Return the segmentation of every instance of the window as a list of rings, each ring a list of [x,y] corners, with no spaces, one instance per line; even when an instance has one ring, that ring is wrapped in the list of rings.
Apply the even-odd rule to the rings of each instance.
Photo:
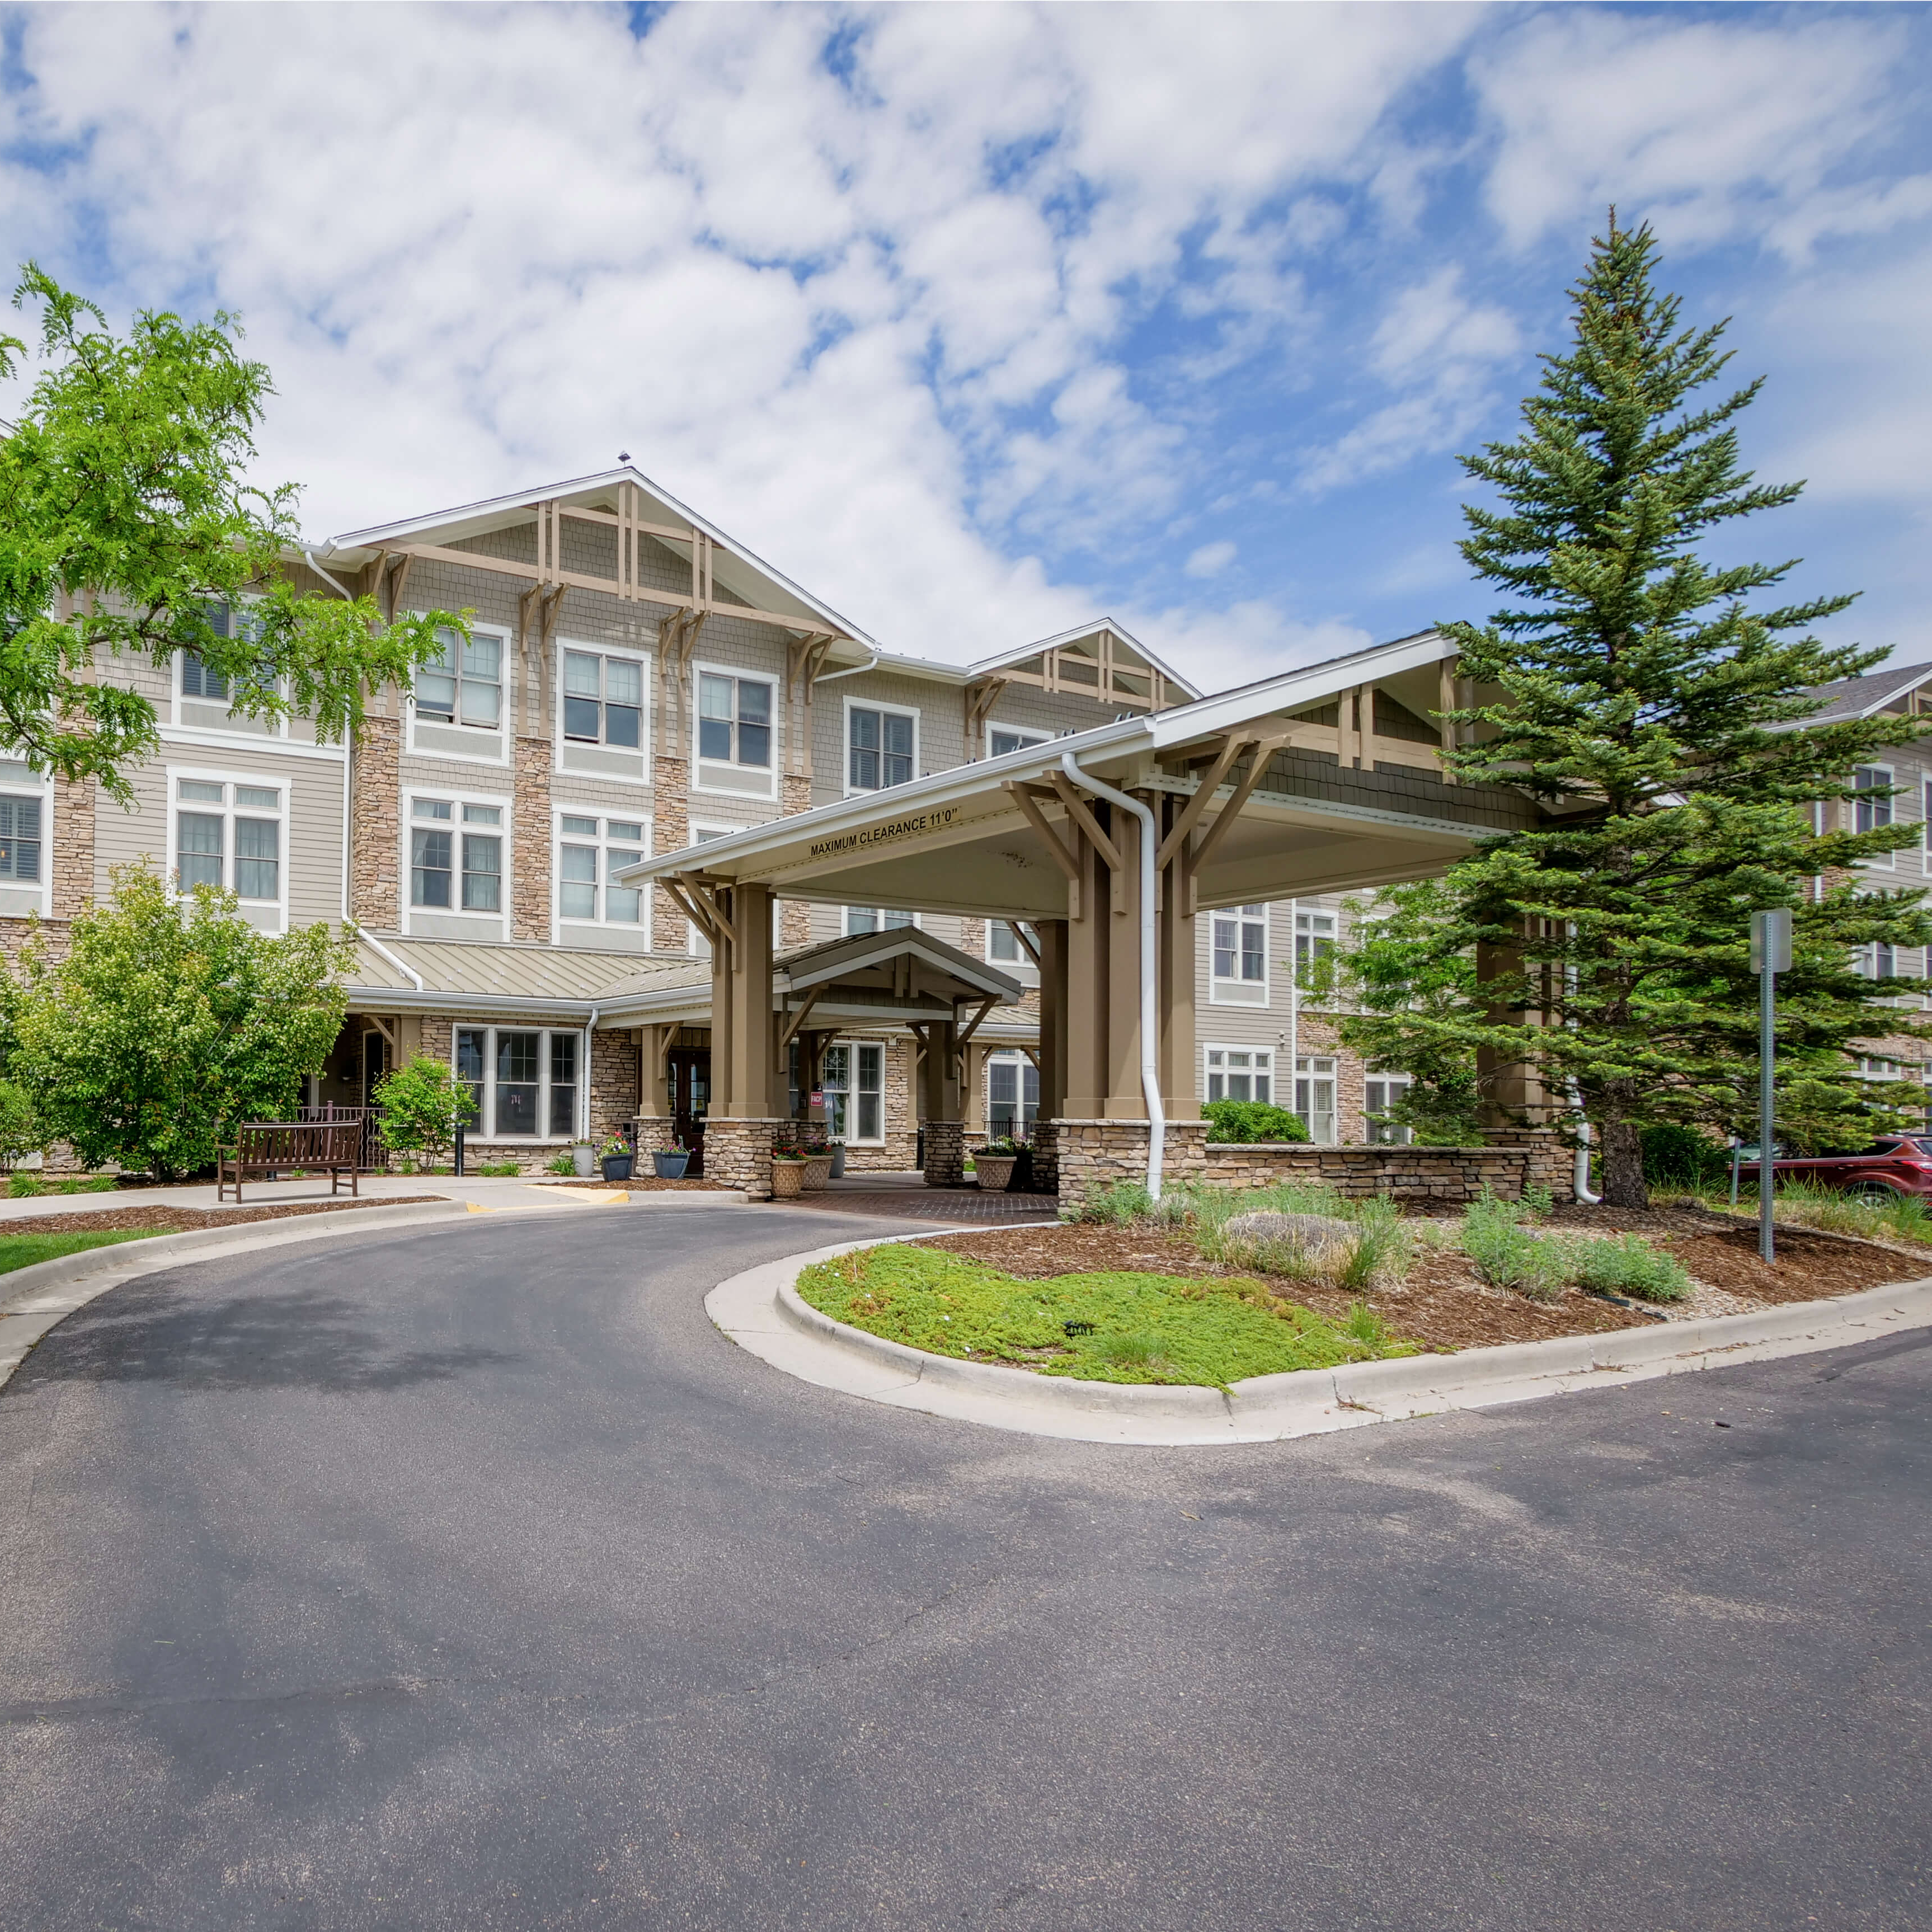
[[[1864,832],[1888,828],[1893,824],[1892,772],[1885,767],[1858,767],[1854,772],[1854,790],[1859,794],[1854,804],[1854,824],[1856,832]],[[1872,867],[1895,868],[1896,853],[1887,852],[1870,855],[1862,862]]]
[[[828,1138],[850,1142],[877,1142],[883,1140],[883,1046],[878,1044],[838,1042],[826,1048],[822,1064],[821,1076]]]
[[[193,650],[183,650],[180,654],[179,702],[176,708],[175,722],[178,726],[244,730],[271,737],[284,736],[284,722],[277,718],[247,718],[230,709],[243,694],[245,680],[214,668]],[[260,618],[244,604],[239,610],[218,601],[202,604],[202,613],[210,628],[220,638],[258,643],[262,630]],[[260,674],[271,686],[276,682],[264,665]]]
[[[916,722],[915,714],[849,705],[847,714],[848,790],[876,790],[906,783],[914,776]]]
[[[995,758],[1030,746],[1048,742],[1048,735],[1043,733],[1018,730],[1006,727],[994,727],[988,730],[989,756]]]
[[[1856,968],[1862,976],[1872,980],[1885,980],[1898,977],[1897,950],[1892,945],[1875,942],[1859,948]]]
[[[1210,1101],[1224,1100],[1270,1102],[1273,1098],[1273,1054],[1272,1049],[1210,1046],[1205,1049],[1207,1099]]]
[[[1254,905],[1219,911],[1211,916],[1211,1003],[1227,1004],[1266,1004],[1268,999],[1268,925],[1266,906]]]
[[[643,822],[565,814],[560,818],[558,910],[562,920],[637,926],[644,922],[644,890],[612,883],[616,869],[640,862],[646,850]]]
[[[0,880],[38,884],[41,879],[42,830],[42,800],[36,798],[0,795]]]
[[[502,806],[446,799],[419,797],[413,800],[410,830],[411,905],[419,908],[494,914],[502,910]]]
[[[200,885],[232,891],[245,904],[278,906],[282,900],[284,793],[280,785],[237,782],[220,778],[177,776],[175,779],[175,872],[179,888],[185,892]]]
[[[766,682],[706,671],[700,676],[699,756],[707,761],[763,769],[771,766],[772,686]]]
[[[1320,1144],[1334,1144],[1336,1138],[1336,1088],[1335,1062],[1332,1056],[1301,1057],[1296,1060],[1295,1093],[1293,1109],[1308,1130],[1312,1141]]]
[[[212,670],[194,652],[184,652],[182,677],[183,697],[226,704],[230,700],[230,682],[226,674]]]
[[[1326,976],[1322,964],[1333,955],[1336,943],[1336,920],[1334,914],[1298,910],[1295,917],[1295,976],[1297,985],[1304,990],[1324,985]]]
[[[994,962],[1010,962],[1030,968],[1034,959],[1022,944],[1013,926],[1005,922],[998,920],[988,922],[988,958]],[[1037,934],[1030,925],[1022,928],[1028,938],[1037,945]]]
[[[888,909],[847,907],[844,910],[844,931],[847,936],[915,927],[916,922],[916,916],[910,912]]]
[[[638,659],[567,649],[562,652],[562,730],[565,738],[574,742],[635,750],[641,748],[644,698],[644,666]]]
[[[497,733],[502,725],[502,638],[478,629],[466,640],[446,626],[437,630],[440,655],[417,672],[414,686],[414,710],[418,718],[442,724]]]
[[[994,1138],[1006,1135],[1017,1139],[1028,1139],[1037,1117],[1040,1098],[1039,1069],[1022,1054],[1002,1054],[989,1058],[988,1064],[988,1114],[990,1135]]]
[[[488,1028],[459,1028],[454,1032],[454,1072],[470,1093],[476,1112],[467,1131],[478,1138],[571,1138],[577,1132],[580,1042],[575,1032]]]
[[[1922,844],[1926,854],[1928,869],[1932,869],[1932,778],[1923,782],[1922,803]]]
[[[1392,1124],[1385,1118],[1388,1108],[1408,1094],[1412,1082],[1408,1076],[1370,1072],[1365,1083],[1365,1122],[1366,1141],[1371,1144],[1408,1145],[1413,1138],[1411,1129]]]

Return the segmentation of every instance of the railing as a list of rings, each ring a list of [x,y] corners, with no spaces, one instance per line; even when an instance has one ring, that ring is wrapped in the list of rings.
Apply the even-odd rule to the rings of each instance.
[[[303,1124],[353,1121],[360,1124],[361,1132],[358,1157],[358,1170],[364,1172],[382,1172],[387,1166],[387,1154],[376,1132],[381,1109],[370,1106],[323,1103],[298,1108],[295,1119]]]

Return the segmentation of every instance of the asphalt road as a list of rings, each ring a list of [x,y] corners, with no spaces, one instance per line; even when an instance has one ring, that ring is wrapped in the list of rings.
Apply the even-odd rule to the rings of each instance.
[[[1284,1445],[1174,1450],[1043,1442],[932,1420],[802,1385],[734,1348],[705,1321],[702,1294],[736,1266],[878,1228],[814,1212],[611,1210],[341,1243],[182,1269],[112,1292],[53,1331],[0,1397],[0,1923],[7,1928],[1028,1928],[1250,1932],[1464,1928],[1688,1932],[1799,1927],[1900,1932],[1932,1924],[1927,1829],[1929,1334],[1677,1381]]]

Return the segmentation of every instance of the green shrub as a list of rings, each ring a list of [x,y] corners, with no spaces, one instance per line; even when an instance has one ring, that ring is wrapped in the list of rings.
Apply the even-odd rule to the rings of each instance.
[[[1564,1286],[1567,1274],[1562,1249],[1554,1240],[1532,1234],[1520,1226],[1522,1208],[1516,1204],[1497,1200],[1485,1189],[1482,1197],[1465,1208],[1460,1234],[1462,1246],[1480,1276],[1487,1282],[1540,1301],[1556,1300]]]
[[[1570,1276],[1581,1286],[1650,1301],[1675,1302],[1685,1298],[1692,1286],[1688,1272],[1673,1256],[1654,1246],[1641,1235],[1630,1232],[1619,1236],[1588,1238],[1570,1245],[1568,1258]]]
[[[27,1198],[37,1197],[44,1191],[44,1184],[40,1173],[31,1170],[17,1170],[9,1177],[8,1191],[10,1198]]]
[[[554,1176],[572,1176],[575,1171],[574,1156],[568,1151],[556,1156],[547,1163],[545,1171]]]
[[[1205,1102],[1200,1111],[1210,1125],[1207,1138],[1210,1143],[1306,1142],[1310,1138],[1307,1128],[1296,1114],[1268,1102],[1221,1099]]]
[[[478,1176],[488,1178],[508,1178],[518,1176],[522,1172],[520,1163],[513,1160],[494,1162],[482,1162],[476,1168]]]
[[[374,1097],[380,1110],[376,1132],[386,1149],[406,1154],[434,1156],[452,1147],[457,1130],[472,1120],[476,1107],[470,1090],[445,1061],[418,1054],[377,1082]]]
[[[58,1192],[64,1196],[117,1191],[118,1183],[115,1175],[89,1175],[66,1178],[58,1184]]]
[[[1729,1183],[1730,1150],[1706,1133],[1690,1126],[1658,1123],[1641,1129],[1640,1136],[1645,1180],[1652,1186],[1690,1189]]]
[[[1116,1180],[1088,1190],[1076,1217],[1084,1222],[1124,1226],[1151,1214],[1155,1204],[1144,1183]]]

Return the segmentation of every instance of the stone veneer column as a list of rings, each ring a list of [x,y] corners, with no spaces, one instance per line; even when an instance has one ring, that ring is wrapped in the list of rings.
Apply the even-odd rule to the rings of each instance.
[[[516,746],[512,934],[514,939],[547,942],[551,935],[550,875],[552,842],[550,790],[551,748],[548,739],[520,736]]]
[[[74,783],[58,778],[54,782],[52,854],[51,879],[51,918],[69,921],[92,907],[94,892],[96,788],[92,778]]]
[[[367,716],[356,734],[346,779],[351,786],[350,910],[356,921],[371,930],[392,933],[399,931],[400,842],[400,720]]]
[[[806,902],[785,901],[780,904],[780,944],[788,949],[808,945],[811,940],[811,908]],[[812,781],[806,776],[786,774],[781,778],[781,816],[796,815],[809,810],[812,806]]]
[[[1149,1128],[1145,1120],[1064,1119],[1055,1121],[1058,1201],[1063,1214],[1078,1210],[1090,1190],[1117,1182],[1145,1182]],[[1208,1167],[1206,1147],[1207,1122],[1198,1120],[1169,1120],[1163,1139],[1162,1186],[1202,1178]]]
[[[594,1030],[591,1035],[590,1108],[590,1132],[594,1142],[626,1130],[637,1117],[640,1102],[640,1073],[641,1051],[628,1029]]]
[[[772,1119],[728,1118],[713,1114],[706,1120],[704,1141],[705,1177],[716,1186],[743,1188],[753,1199],[764,1199],[770,1197],[772,1156],[775,1133],[780,1123]]]
[[[688,762],[685,759],[660,756],[655,760],[653,844],[656,853],[677,850],[688,843]],[[666,892],[652,892],[652,951],[682,955],[689,950],[688,921]]]
[[[926,1184],[930,1186],[957,1186],[963,1184],[966,1130],[963,1121],[927,1120],[923,1124]]]

